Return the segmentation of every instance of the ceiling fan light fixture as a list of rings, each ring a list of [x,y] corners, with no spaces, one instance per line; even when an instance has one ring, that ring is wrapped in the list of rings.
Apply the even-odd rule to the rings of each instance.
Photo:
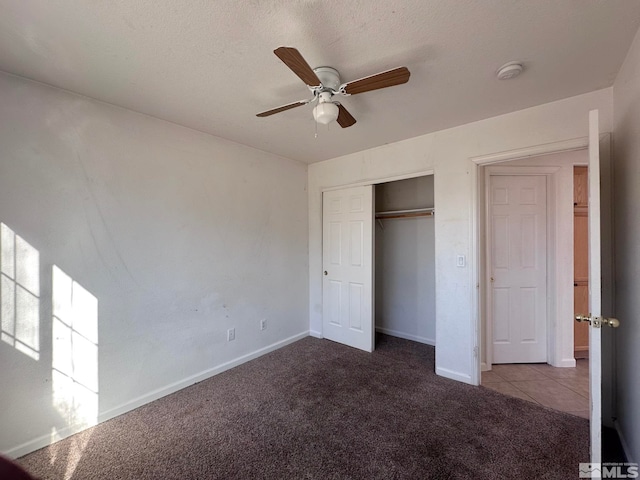
[[[316,122],[326,125],[334,121],[338,118],[339,110],[338,106],[332,102],[320,102],[313,110],[313,115]]]

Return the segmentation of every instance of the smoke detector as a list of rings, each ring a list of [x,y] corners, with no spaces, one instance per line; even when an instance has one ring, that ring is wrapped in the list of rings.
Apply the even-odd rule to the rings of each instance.
[[[498,69],[496,73],[498,80],[507,80],[512,79],[518,76],[522,73],[523,69],[522,63],[518,62],[509,62]]]

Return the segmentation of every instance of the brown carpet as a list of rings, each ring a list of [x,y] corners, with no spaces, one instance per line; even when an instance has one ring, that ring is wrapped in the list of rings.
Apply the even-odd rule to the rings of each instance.
[[[465,385],[434,375],[434,347],[380,335],[376,351],[369,354],[325,340],[310,337],[21,458],[19,462],[34,475],[43,479],[392,479],[577,479],[578,462],[588,462],[588,420],[551,410],[480,387]]]

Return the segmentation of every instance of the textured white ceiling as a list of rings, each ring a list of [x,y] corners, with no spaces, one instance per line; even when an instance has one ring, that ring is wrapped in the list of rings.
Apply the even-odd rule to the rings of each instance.
[[[403,0],[388,1],[290,0],[0,0],[0,70],[20,75],[277,154],[310,163],[488,117],[611,86],[640,22],[639,0]],[[267,118],[256,118],[255,113],[308,97],[308,89],[272,52],[279,46],[295,46],[313,67],[328,65],[338,69],[344,82],[404,64],[412,72],[410,83],[343,99],[343,103],[359,123],[344,130],[337,125],[319,126],[316,140],[311,104]],[[523,60],[526,70],[520,78],[506,82],[495,79],[495,69],[510,60]]]

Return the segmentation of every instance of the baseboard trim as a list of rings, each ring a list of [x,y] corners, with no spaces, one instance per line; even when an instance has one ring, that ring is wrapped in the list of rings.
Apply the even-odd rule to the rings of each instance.
[[[309,335],[315,338],[321,339],[324,338],[321,331],[310,330],[309,333]]]
[[[571,368],[576,367],[576,362],[575,358],[566,358],[559,361],[557,365],[553,365],[554,367],[565,368]]]
[[[421,343],[430,345],[435,347],[435,339],[431,339],[424,337],[414,335],[401,332],[394,330],[381,327],[376,327],[376,331],[385,334],[396,337],[414,341]]]
[[[306,331],[275,343],[212,368],[186,378],[186,379],[173,383],[144,395],[99,414],[98,419],[99,423],[115,417],[158,399],[223,372],[278,349],[308,336],[310,332]]]
[[[624,454],[628,463],[637,463],[637,459],[634,459],[631,454],[630,449],[622,432],[618,419],[615,419],[613,423],[614,423],[614,427],[618,435]]]
[[[152,391],[99,414],[97,423],[93,425],[72,425],[56,432],[54,439],[52,434],[46,434],[12,448],[2,453],[10,458],[15,459],[56,442],[79,432],[128,412],[165,396],[202,381],[235,367],[302,339],[310,335],[308,330],[292,336],[212,368]]]
[[[29,441],[3,452],[4,455],[12,459],[15,459],[32,452],[57,442],[58,441],[80,432],[98,424],[101,422],[97,422],[89,425],[72,425],[64,428],[54,433],[46,434]]]
[[[473,385],[470,375],[450,370],[445,368],[436,367],[435,371],[437,375],[454,380],[472,385]]]

